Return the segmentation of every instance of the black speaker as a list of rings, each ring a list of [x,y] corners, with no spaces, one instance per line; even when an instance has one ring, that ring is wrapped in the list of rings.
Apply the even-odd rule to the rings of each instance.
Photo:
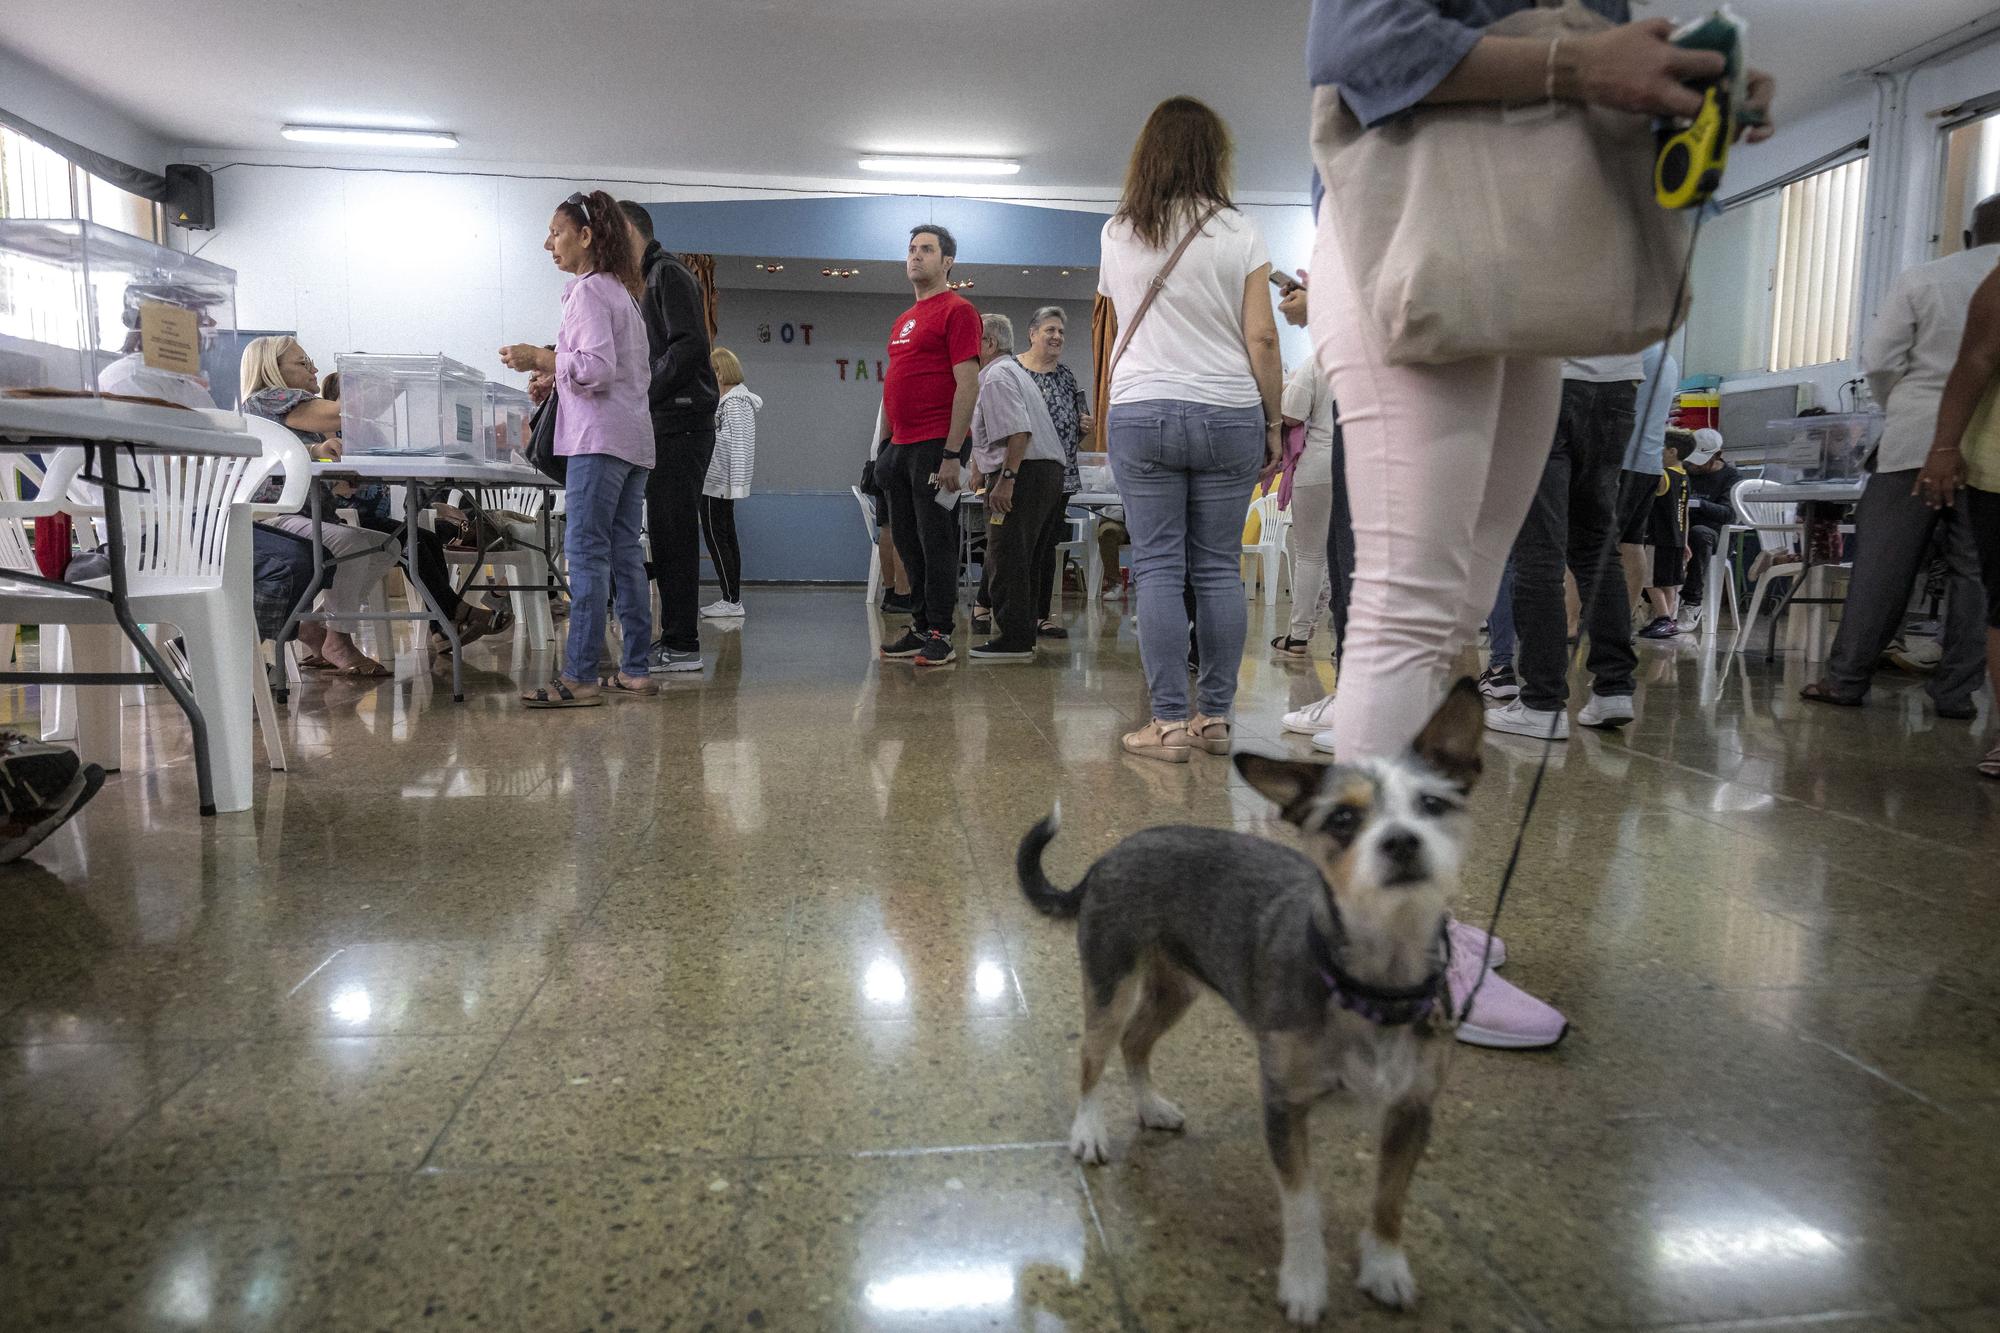
[[[167,220],[174,225],[193,230],[209,230],[215,227],[214,189],[213,176],[201,166],[190,164],[170,164],[165,168],[166,190],[164,201]]]

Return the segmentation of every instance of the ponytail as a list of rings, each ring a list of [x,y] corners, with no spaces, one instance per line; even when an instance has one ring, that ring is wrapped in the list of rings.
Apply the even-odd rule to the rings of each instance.
[[[633,247],[626,217],[615,199],[603,190],[573,195],[557,207],[579,231],[587,227],[592,234],[588,249],[594,270],[611,274],[636,298],[643,289],[639,255]]]

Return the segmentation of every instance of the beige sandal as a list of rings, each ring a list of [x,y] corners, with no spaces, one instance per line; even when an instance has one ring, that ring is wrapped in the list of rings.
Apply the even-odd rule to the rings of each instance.
[[[1192,746],[1213,754],[1226,756],[1232,752],[1232,725],[1227,719],[1196,713],[1187,725]]]
[[[1128,754],[1173,763],[1188,763],[1192,752],[1192,742],[1187,723],[1182,721],[1163,721],[1155,719],[1139,730],[1122,737],[1123,750]]]

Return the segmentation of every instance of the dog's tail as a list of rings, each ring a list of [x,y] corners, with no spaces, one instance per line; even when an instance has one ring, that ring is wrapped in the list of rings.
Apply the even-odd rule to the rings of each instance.
[[[1051,813],[1028,831],[1019,845],[1016,861],[1017,877],[1022,891],[1032,905],[1043,914],[1058,919],[1074,919],[1080,909],[1087,880],[1066,891],[1058,889],[1049,881],[1042,868],[1041,859],[1043,850],[1056,836],[1060,828],[1060,804],[1059,800]]]

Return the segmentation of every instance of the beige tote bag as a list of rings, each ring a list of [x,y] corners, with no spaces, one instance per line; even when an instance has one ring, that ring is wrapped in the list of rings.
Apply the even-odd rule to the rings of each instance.
[[[1525,107],[1426,105],[1375,129],[1363,129],[1331,86],[1320,86],[1313,102],[1313,153],[1351,280],[1392,364],[1435,364],[1493,356],[1589,356],[1639,352],[1666,336],[1686,314],[1673,305],[1689,250],[1689,217],[1660,207],[1653,196],[1654,141],[1649,117],[1561,101]],[[1510,14],[1486,32],[1547,39],[1611,26],[1574,0]]]

